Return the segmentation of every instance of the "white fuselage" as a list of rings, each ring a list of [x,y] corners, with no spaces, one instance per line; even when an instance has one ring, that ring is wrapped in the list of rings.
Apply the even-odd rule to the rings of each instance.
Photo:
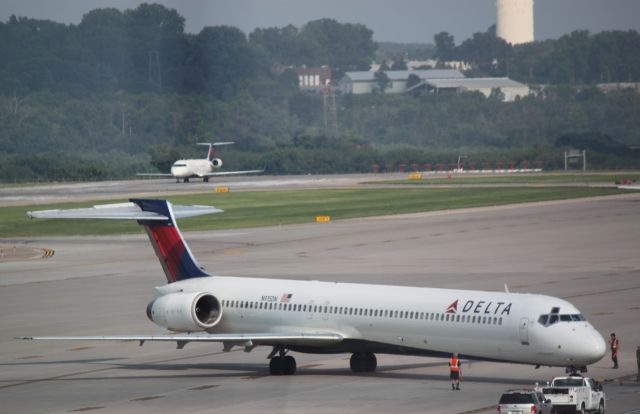
[[[338,333],[344,337],[342,344],[321,348],[303,347],[291,350],[316,353],[332,353],[351,352],[358,347],[366,346],[372,352],[418,355],[448,356],[455,352],[464,357],[555,366],[585,366],[602,359],[607,349],[603,338],[572,304],[564,300],[544,295],[480,291],[305,281],[214,276],[184,280],[156,288],[160,295],[176,292],[208,292],[216,296],[222,304],[222,316],[220,321],[209,333],[231,333],[312,331]],[[564,316],[562,321],[547,325],[539,322],[540,316],[550,314],[552,308],[557,308],[556,315],[574,315],[574,320]]]
[[[174,163],[171,168],[171,174],[176,178],[183,178],[200,177],[206,174],[214,172],[214,167],[213,163],[206,159],[185,159],[183,160],[179,160]]]

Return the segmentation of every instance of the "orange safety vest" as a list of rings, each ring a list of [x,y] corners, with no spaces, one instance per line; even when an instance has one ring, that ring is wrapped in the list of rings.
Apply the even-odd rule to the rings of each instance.
[[[449,362],[449,364],[451,372],[458,372],[460,371],[459,360],[458,358],[452,357]]]
[[[618,349],[619,345],[619,341],[616,337],[615,339],[610,339],[610,347],[612,352],[612,356],[617,357]]]

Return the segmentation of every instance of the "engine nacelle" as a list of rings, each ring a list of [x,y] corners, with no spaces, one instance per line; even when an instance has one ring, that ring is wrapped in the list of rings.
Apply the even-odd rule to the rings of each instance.
[[[184,293],[180,292],[167,294],[159,297],[150,302],[147,307],[147,315],[150,320],[159,325],[174,331],[184,332],[201,331],[214,327],[220,320],[222,316],[222,308],[220,302],[213,294],[206,292]]]
[[[211,160],[211,165],[212,163],[213,167],[218,168],[222,167],[223,163],[221,159],[219,158],[215,158]]]

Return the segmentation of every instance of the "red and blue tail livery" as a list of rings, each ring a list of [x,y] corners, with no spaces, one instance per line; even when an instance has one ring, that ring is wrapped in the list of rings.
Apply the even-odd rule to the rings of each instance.
[[[161,264],[168,282],[171,283],[186,279],[211,276],[201,269],[182,236],[175,221],[171,204],[165,200],[139,199],[131,199],[130,201],[137,205],[144,212],[151,212],[167,218],[163,220],[148,220],[144,219],[138,220],[139,224],[143,225],[153,246],[155,252]]]
[[[222,210],[209,206],[173,206],[168,200],[144,199],[129,199],[130,203],[110,204],[78,209],[64,210],[51,210],[31,212],[27,213],[29,217],[36,218],[96,219],[106,219],[117,220],[122,219],[137,220],[140,225],[144,226],[165,274],[168,284],[187,279],[211,276],[198,265],[176,224],[176,218],[183,218],[222,212]]]

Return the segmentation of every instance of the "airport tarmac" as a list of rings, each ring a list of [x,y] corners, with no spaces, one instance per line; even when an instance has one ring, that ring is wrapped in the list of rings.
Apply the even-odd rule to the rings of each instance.
[[[362,376],[349,372],[347,355],[296,355],[300,371],[293,377],[269,377],[265,348],[224,353],[218,344],[190,344],[180,351],[170,344],[63,342],[23,342],[11,338],[24,335],[155,334],[163,332],[146,318],[145,306],[153,297],[152,287],[164,283],[164,277],[146,237],[142,234],[125,236],[13,239],[0,242],[55,251],[50,257],[0,263],[0,412],[53,413],[57,412],[134,413],[178,412],[183,413],[470,413],[493,412],[503,389],[529,386],[563,373],[562,369],[481,362],[463,363],[462,392],[452,392],[449,385],[447,361],[442,359],[379,355],[379,371]],[[605,337],[616,331],[621,343],[620,370],[612,370],[609,355],[589,368],[591,377],[605,379],[609,413],[620,413],[640,409],[640,386],[636,381],[636,349],[640,344],[640,193],[619,197],[395,216],[265,228],[187,233],[186,237],[200,264],[215,274],[260,277],[276,277],[487,290],[503,290],[505,282],[511,291],[548,294],[572,301]]]
[[[177,182],[173,179],[152,179],[67,183],[35,185],[15,185],[0,187],[0,207],[26,205],[45,204],[91,200],[125,199],[133,197],[157,197],[161,195],[172,195],[213,192],[218,187],[226,187],[231,191],[290,190],[295,189],[306,189],[371,187],[390,187],[395,188],[399,186],[377,183],[381,181],[407,179],[408,173],[393,173],[302,175],[294,175],[272,176],[268,175],[248,176],[236,176],[212,179],[208,182],[204,182],[200,179],[192,179],[190,183]],[[486,187],[559,186],[563,186],[567,183],[549,183],[477,184],[457,184],[453,180],[451,184],[435,184],[430,187],[475,187],[482,186]],[[614,187],[613,182],[571,182],[573,186],[589,186]],[[442,178],[444,174],[425,173],[425,178]],[[450,177],[464,177],[464,174],[454,174]],[[540,174],[517,174],[534,176]]]
[[[392,173],[388,174],[355,174],[268,176],[270,175],[224,177],[212,179],[208,182],[204,182],[200,179],[192,179],[189,183],[177,182],[173,179],[148,179],[54,184],[14,186],[0,187],[0,207],[7,206],[108,199],[138,197],[154,197],[159,195],[201,193],[209,191],[214,191],[216,187],[229,187],[231,191],[325,188],[339,188],[354,187],[365,181],[375,181],[406,178],[407,173]]]

